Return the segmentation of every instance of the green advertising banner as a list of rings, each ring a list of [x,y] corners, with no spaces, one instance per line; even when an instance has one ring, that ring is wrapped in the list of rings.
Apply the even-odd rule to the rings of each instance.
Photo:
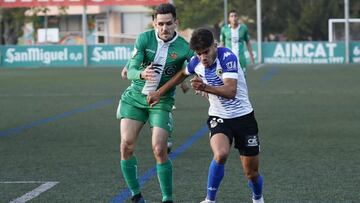
[[[6,67],[66,67],[83,66],[83,50],[82,46],[63,46],[47,45],[45,46],[5,46],[0,48],[1,60],[1,66]]]
[[[360,63],[360,41],[355,41],[357,42],[352,42],[350,45],[350,63]]]
[[[83,50],[83,46],[41,45],[43,46],[0,46],[0,67],[84,67]],[[262,57],[264,63],[309,64],[334,64],[345,63],[345,47],[344,43],[312,42],[263,42]],[[123,67],[131,57],[133,45],[130,44],[126,45],[90,45],[87,52],[88,56],[87,61],[89,67]],[[350,63],[360,63],[360,41],[350,43]],[[258,62],[257,44],[253,42],[252,46],[255,59],[255,63]],[[245,55],[250,65],[249,54],[246,50]]]
[[[275,63],[298,64],[330,64],[345,63],[345,51],[344,43],[313,42],[272,42],[268,43],[263,43],[263,48],[262,52],[263,56],[263,63]]]
[[[99,46],[91,45],[93,46],[88,46],[88,64],[91,66],[103,66],[101,67],[108,66],[123,67],[127,62],[130,59],[132,50],[133,49],[133,45],[105,45]]]

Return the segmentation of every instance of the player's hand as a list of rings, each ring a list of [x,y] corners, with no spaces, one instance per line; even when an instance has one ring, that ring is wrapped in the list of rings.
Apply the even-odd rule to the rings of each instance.
[[[190,88],[189,87],[185,82],[184,82],[180,84],[180,87],[182,91],[184,94],[187,93]]]
[[[197,91],[204,91],[204,90],[206,86],[206,85],[200,77],[196,76],[190,80],[192,88]]]
[[[151,92],[149,92],[147,96],[147,102],[150,106],[151,107],[152,107],[159,102],[160,98],[160,96],[159,92],[155,91]]]
[[[152,63],[146,67],[141,73],[141,79],[153,82],[157,81],[156,80],[156,74],[157,74],[154,69],[154,67],[155,67],[153,63]]]
[[[125,66],[122,70],[121,74],[122,78],[123,79],[127,79],[127,67]]]
[[[195,93],[195,95],[199,95],[207,99],[209,99],[208,93],[203,91],[196,90]]]

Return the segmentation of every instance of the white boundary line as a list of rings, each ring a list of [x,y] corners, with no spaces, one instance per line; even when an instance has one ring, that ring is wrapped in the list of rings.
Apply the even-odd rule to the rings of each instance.
[[[261,68],[267,64],[259,64],[257,65],[252,69],[257,70]]]
[[[10,203],[24,203],[38,196],[42,193],[50,189],[60,182],[52,181],[45,182],[43,181],[2,181],[4,182],[0,182],[1,185],[1,183],[6,184],[21,184],[38,183],[42,183],[40,186],[25,194],[9,202]]]

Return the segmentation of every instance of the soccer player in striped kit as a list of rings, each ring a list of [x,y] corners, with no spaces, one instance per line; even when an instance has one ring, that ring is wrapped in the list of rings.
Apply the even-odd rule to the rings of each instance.
[[[259,172],[259,157],[260,145],[257,122],[254,115],[254,111],[248,97],[247,86],[243,72],[236,56],[228,48],[218,47],[214,41],[213,33],[206,29],[201,28],[194,31],[190,41],[190,48],[194,50],[196,54],[191,60],[185,69],[179,73],[164,85],[156,91],[148,94],[147,100],[151,107],[156,107],[161,96],[174,86],[180,84],[188,75],[196,75],[191,81],[192,88],[198,91],[207,92],[210,105],[208,113],[209,115],[207,122],[210,133],[210,145],[213,152],[213,159],[209,167],[206,199],[200,203],[215,203],[217,192],[224,175],[225,164],[230,152],[230,148],[233,142],[235,148],[239,151],[239,155],[245,175],[248,180],[248,185],[252,192],[252,199],[254,203],[263,203],[264,201],[262,193],[263,179]]]

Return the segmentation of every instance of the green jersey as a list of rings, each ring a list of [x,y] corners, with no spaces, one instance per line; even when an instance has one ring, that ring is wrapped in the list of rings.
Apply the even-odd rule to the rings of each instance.
[[[239,24],[237,28],[233,28],[232,29],[230,25],[227,25],[223,26],[221,30],[220,41],[224,46],[232,50],[232,51],[238,58],[240,63],[243,70],[245,70],[246,66],[246,60],[244,52],[244,47],[246,42],[248,42],[250,38],[248,33],[248,29],[246,25],[244,24]]]
[[[148,108],[148,104],[146,102],[146,96],[150,91],[155,91],[168,81],[179,71],[183,68],[185,62],[189,60],[194,55],[193,51],[189,48],[189,44],[181,37],[176,33],[175,37],[172,40],[165,42],[159,38],[155,30],[150,30],[140,34],[136,41],[132,57],[129,64],[127,76],[129,80],[132,80],[132,83],[122,95],[122,100],[141,108]],[[163,108],[171,110],[174,100],[174,95],[175,86],[164,95],[162,96],[158,104],[153,107],[155,108]],[[151,82],[140,79],[140,74],[151,62],[153,64],[156,75],[155,82]]]

